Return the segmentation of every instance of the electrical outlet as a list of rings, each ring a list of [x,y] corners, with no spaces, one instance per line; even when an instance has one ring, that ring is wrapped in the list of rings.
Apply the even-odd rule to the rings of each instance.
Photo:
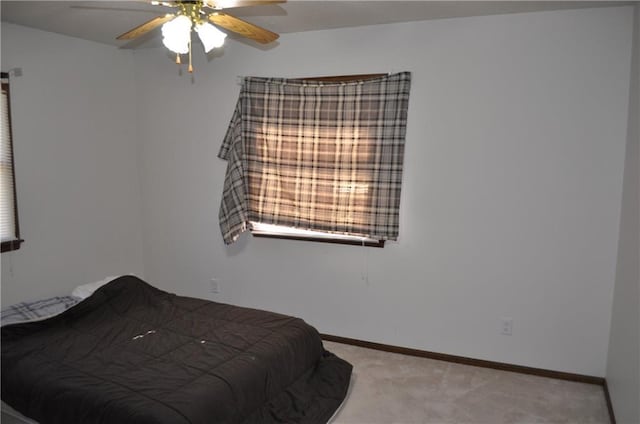
[[[504,317],[502,318],[501,319],[501,334],[503,335],[507,335],[511,336],[512,335],[513,325],[513,318]]]
[[[220,293],[220,289],[219,280],[215,278],[212,278],[210,281],[210,291],[213,293]]]

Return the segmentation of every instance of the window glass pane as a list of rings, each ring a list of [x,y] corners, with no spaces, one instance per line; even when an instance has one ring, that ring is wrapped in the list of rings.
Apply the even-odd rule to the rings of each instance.
[[[300,237],[319,239],[354,241],[366,243],[377,243],[380,241],[366,237],[340,234],[331,233],[309,230],[295,228],[255,222],[251,222],[251,231],[255,234],[264,234],[287,237],[287,236]]]

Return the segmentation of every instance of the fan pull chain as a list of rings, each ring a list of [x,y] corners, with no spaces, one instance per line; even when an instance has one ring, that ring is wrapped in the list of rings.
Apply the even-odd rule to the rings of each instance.
[[[189,73],[193,73],[192,58],[192,51],[191,46],[192,48],[192,44],[193,43],[189,42],[189,64],[188,71]]]
[[[180,55],[178,52],[176,55],[176,64],[181,64],[181,60]]]

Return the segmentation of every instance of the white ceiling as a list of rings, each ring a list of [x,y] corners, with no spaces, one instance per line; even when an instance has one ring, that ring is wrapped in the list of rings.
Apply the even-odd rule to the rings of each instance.
[[[286,3],[274,5],[264,5],[224,10],[228,13],[280,34],[336,28],[445,18],[566,9],[611,6],[635,3],[626,1],[323,1],[291,0]],[[159,29],[132,41],[117,41],[115,37],[158,15],[166,13],[164,8],[141,1],[12,1],[0,0],[2,21],[9,22],[42,30],[126,48],[140,48],[160,45]]]

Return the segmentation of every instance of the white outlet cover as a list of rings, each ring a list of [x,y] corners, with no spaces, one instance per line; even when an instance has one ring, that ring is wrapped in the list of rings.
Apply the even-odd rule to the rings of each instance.
[[[513,318],[504,317],[502,318],[501,319],[501,334],[506,335],[512,335],[513,323]]]

